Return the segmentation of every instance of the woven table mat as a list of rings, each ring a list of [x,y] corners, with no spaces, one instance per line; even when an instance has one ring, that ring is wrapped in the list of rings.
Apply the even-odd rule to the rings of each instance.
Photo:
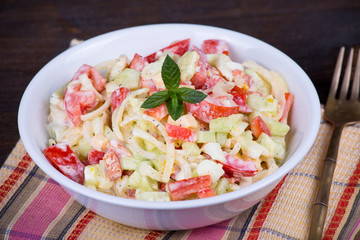
[[[319,133],[313,146],[301,163],[283,178],[274,190],[262,201],[232,219],[210,226],[197,229],[178,231],[154,231],[138,229],[122,225],[106,219],[85,208],[73,199],[54,181],[45,174],[36,165],[26,153],[21,139],[17,144],[0,170],[0,239],[148,239],[269,239],[306,239],[309,228],[312,205],[316,195],[323,161],[331,133],[331,128],[329,124],[322,122],[320,128]],[[360,208],[358,208],[360,197],[359,187],[360,167],[360,125],[345,128],[342,137],[340,150],[331,189],[328,213],[326,220],[323,239],[358,239]]]

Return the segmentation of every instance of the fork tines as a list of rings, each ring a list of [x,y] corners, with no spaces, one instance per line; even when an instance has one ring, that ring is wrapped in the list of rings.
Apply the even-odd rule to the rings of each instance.
[[[354,48],[351,48],[349,54],[346,67],[343,78],[339,95],[339,100],[346,100],[349,96],[351,100],[356,100],[359,98],[360,78],[360,48],[357,52],[357,58],[355,70],[353,77],[353,81],[351,85],[351,93],[349,94],[348,88],[349,88],[352,71],[351,72],[353,62],[354,54]],[[341,47],[337,60],[334,73],[332,82],[328,98],[336,98],[337,95],[341,72],[343,62],[345,47]]]

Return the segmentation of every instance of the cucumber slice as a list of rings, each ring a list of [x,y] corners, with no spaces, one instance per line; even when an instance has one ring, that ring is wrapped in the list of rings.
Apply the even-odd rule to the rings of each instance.
[[[144,79],[151,79],[156,75],[160,73],[161,73],[161,69],[162,67],[163,61],[158,60],[158,61],[153,62],[149,64],[144,67],[141,73],[141,77]]]
[[[199,156],[201,154],[201,150],[199,148],[197,144],[189,142],[183,142],[182,145],[182,149],[185,153],[186,155],[191,156]]]
[[[222,147],[226,145],[227,137],[228,137],[228,133],[220,132],[216,132],[216,140]]]
[[[273,138],[264,133],[262,133],[256,141],[257,142],[261,145],[265,147],[274,158],[278,160],[283,160],[285,157],[285,148],[280,144],[274,141]]]
[[[197,64],[199,60],[200,56],[199,55],[196,51],[188,51],[179,59],[178,63],[180,70],[181,76],[181,80],[184,82],[188,82],[192,78],[196,71]]]
[[[88,154],[91,150],[92,148],[91,144],[86,140],[87,139],[81,138],[78,143],[78,145],[73,147],[75,154],[81,158],[82,159],[87,159]]]
[[[126,68],[115,78],[114,82],[120,87],[124,87],[128,88],[132,90],[138,89],[140,86],[140,72],[134,69]]]
[[[119,88],[119,85],[113,81],[110,82],[109,82],[105,85],[106,91],[106,95],[109,96],[117,89]]]
[[[125,157],[121,158],[121,166],[123,170],[137,170],[140,166],[140,165],[144,163],[148,163],[150,166],[151,164],[147,159],[136,157],[138,156],[134,156],[132,157]]]
[[[261,112],[265,112],[270,114],[273,116],[275,116],[277,112],[278,104],[278,100],[272,98],[259,96],[258,94],[251,94],[247,97],[246,102],[251,109]]]
[[[63,134],[67,129],[68,127],[65,125],[63,125],[55,123],[51,123],[47,126],[50,137],[54,139],[54,140],[58,142],[61,138]]]
[[[158,190],[158,182],[146,176],[142,176],[138,171],[134,171],[128,180],[127,185],[130,189],[140,189],[140,190],[145,192],[150,191]]]
[[[243,115],[241,114],[234,114],[227,117],[222,117],[211,120],[209,124],[210,130],[210,131],[221,132],[229,133],[235,124],[239,122],[243,119]]]
[[[223,177],[225,178],[220,178],[217,183],[215,189],[217,195],[220,195],[226,193],[231,192],[231,187],[229,182],[227,178]]]
[[[222,54],[206,54],[207,60],[211,66],[212,65],[214,67],[215,67],[216,61],[216,59]]]
[[[215,143],[216,141],[216,137],[215,132],[211,131],[199,131],[197,132],[198,140],[197,138],[197,143],[207,143],[211,142]]]
[[[239,122],[233,126],[233,127],[230,132],[231,135],[235,137],[240,136],[240,134],[242,134],[248,126],[249,124],[246,122],[241,121]]]

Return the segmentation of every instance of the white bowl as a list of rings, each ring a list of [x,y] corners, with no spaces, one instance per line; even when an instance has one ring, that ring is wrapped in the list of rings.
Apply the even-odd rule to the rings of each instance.
[[[235,216],[259,202],[279,183],[281,179],[299,163],[311,147],[316,137],[320,122],[320,106],[317,93],[311,81],[304,71],[291,59],[279,50],[255,38],[233,31],[214,27],[188,24],[160,24],[154,25],[142,26],[119,30],[95,37],[67,50],[52,60],[37,73],[28,86],[22,98],[19,109],[18,120],[19,131],[24,145],[30,156],[43,171],[66,189],[68,193],[80,203],[100,215],[119,223],[135,227],[158,230],[171,230],[188,229],[211,225]],[[48,141],[48,134],[46,129],[49,99],[52,93],[69,81],[78,68],[84,63],[94,65],[103,61],[116,58],[122,54],[132,57],[136,52],[144,56],[164,47],[173,41],[190,38],[195,45],[199,46],[203,40],[216,38],[226,40],[230,48],[230,57],[239,62],[251,59],[268,68],[279,72],[284,76],[295,99],[290,116],[291,120],[291,129],[287,139],[288,147],[288,154],[285,164],[274,173],[267,177],[241,190],[214,197],[196,200],[182,201],[164,203],[150,202],[122,198],[91,190],[67,178],[53,167],[43,155],[43,151]]]

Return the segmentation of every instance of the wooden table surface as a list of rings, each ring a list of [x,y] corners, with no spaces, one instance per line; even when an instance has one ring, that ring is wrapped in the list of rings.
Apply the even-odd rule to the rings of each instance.
[[[72,38],[87,39],[106,32],[133,26],[158,23],[191,23],[209,25],[231,29],[260,39],[276,47],[292,58],[302,67],[312,80],[318,92],[321,102],[325,101],[338,51],[341,46],[352,46],[360,44],[360,1],[356,0],[297,1],[263,0],[246,1],[214,0],[141,1],[137,0],[123,1],[102,1],[98,0],[64,1],[45,1],[35,0],[29,1],[1,0],[0,7],[0,78],[2,86],[0,90],[0,165],[3,163],[19,139],[17,124],[17,111],[24,90],[35,74],[50,60],[67,49]]]

